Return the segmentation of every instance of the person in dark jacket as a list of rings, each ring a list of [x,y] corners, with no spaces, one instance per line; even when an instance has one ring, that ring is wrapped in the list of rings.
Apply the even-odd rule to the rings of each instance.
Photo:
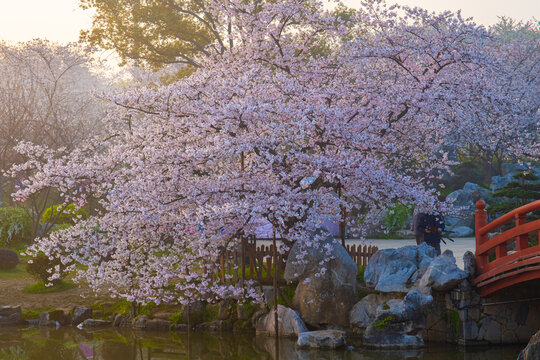
[[[433,212],[429,214],[424,213],[418,214],[417,227],[417,231],[423,234],[423,241],[436,249],[437,255],[441,255],[440,241],[441,243],[442,233],[445,227],[442,217],[440,214]]]

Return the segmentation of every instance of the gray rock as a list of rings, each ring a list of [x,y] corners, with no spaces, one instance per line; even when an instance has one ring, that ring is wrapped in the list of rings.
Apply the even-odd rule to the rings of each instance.
[[[490,189],[494,192],[501,189],[509,183],[515,180],[512,173],[509,173],[504,176],[493,176],[491,179]]]
[[[147,326],[148,321],[149,323],[149,319],[147,315],[141,315],[132,320],[132,324],[135,329],[145,329]]]
[[[448,195],[446,200],[451,203],[456,211],[455,215],[445,217],[446,230],[453,231],[457,228],[463,227],[474,228],[474,220],[472,215],[476,209],[475,204],[477,201],[481,199],[489,201],[491,194],[490,190],[481,187],[474,183],[467,182],[462,189],[454,191]],[[455,233],[451,235],[458,236]]]
[[[507,175],[512,174],[512,175],[517,172],[523,171],[528,169],[528,167],[524,165],[515,163],[503,163],[501,167],[503,175]]]
[[[96,319],[87,319],[77,326],[80,328],[91,328],[104,327],[111,326],[113,322],[104,320]]]
[[[528,344],[523,351],[519,354],[518,359],[519,360],[535,360],[540,359],[540,331],[537,332],[537,333],[532,336]]]
[[[396,249],[386,249],[377,251],[370,259],[364,273],[364,279],[367,285],[381,292],[400,292],[404,293],[408,292],[427,269],[432,260],[436,257],[436,249],[424,243],[418,246],[412,245]]]
[[[0,309],[0,326],[7,326],[18,325],[23,322],[22,317],[22,312],[20,306],[2,306]]]
[[[446,250],[445,252],[431,262],[431,263],[417,285],[421,288],[432,288],[439,291],[446,291],[455,287],[458,283],[467,278],[468,274],[457,267],[455,259],[451,250]]]
[[[483,339],[491,343],[498,344],[501,342],[502,332],[501,324],[498,322],[488,317],[482,319],[482,326],[485,330],[484,334]]]
[[[328,233],[323,231],[319,231],[311,234],[318,246],[311,246],[306,249],[307,254],[301,263],[297,262],[297,257],[301,252],[300,244],[296,243],[290,252],[285,269],[284,278],[289,282],[299,280],[293,301],[294,305],[306,323],[318,328],[333,324],[347,328],[349,324],[349,312],[356,302],[358,294],[358,286],[356,277],[358,273],[358,268],[343,246]],[[322,261],[327,261],[324,266],[327,270],[320,275]]]
[[[319,330],[321,331],[316,331],[300,333],[298,337],[297,343],[298,347],[303,348],[330,349],[335,349],[344,346],[346,343],[345,332],[337,330]]]
[[[127,314],[116,314],[114,318],[112,325],[114,327],[131,327],[132,323],[131,315]]]
[[[63,326],[71,324],[71,316],[63,310],[55,310],[47,312],[40,312],[40,319],[39,326]]]
[[[232,324],[230,321],[222,320],[214,320],[216,321],[202,323],[196,326],[196,330],[203,331],[215,331],[213,332],[222,331],[227,331],[232,329]]]
[[[71,322],[72,326],[76,326],[83,322],[83,321],[87,319],[92,318],[92,315],[93,311],[91,307],[83,306],[76,306],[73,308],[72,315],[72,320]]]
[[[445,230],[448,231],[452,231],[451,235],[458,236],[454,234],[456,228],[466,228],[471,229],[474,225],[474,220],[470,214],[470,209],[465,211],[467,215],[461,216],[444,216]]]
[[[384,305],[380,305],[377,309],[377,313],[373,323],[366,330],[363,337],[363,344],[371,347],[382,348],[416,348],[424,346],[422,335],[426,320],[425,313],[433,301],[432,295],[425,295],[414,289],[409,292],[402,301],[390,301]]]
[[[470,251],[466,251],[464,255],[463,256],[464,270],[467,275],[468,278],[474,278],[476,274],[476,259],[474,254]]]
[[[470,236],[474,234],[474,232],[473,228],[466,226],[457,226],[455,227],[451,227],[446,230],[451,231],[450,233],[450,237],[458,237],[456,238]]]
[[[350,326],[355,334],[362,335],[367,327],[374,321],[377,312],[377,308],[382,304],[385,304],[387,301],[392,300],[394,295],[382,293],[376,294],[369,294],[356,304],[355,304],[350,313]]]
[[[308,331],[306,326],[296,311],[278,304],[278,328],[279,336],[287,337],[296,336],[300,333]],[[258,320],[255,328],[257,334],[266,334],[275,336],[275,329],[274,312],[270,310],[270,312]]]
[[[257,323],[259,320],[260,319],[268,313],[267,311],[260,309],[262,310],[259,310],[255,311],[251,318],[252,327],[256,329]]]
[[[218,316],[218,320],[226,320],[230,318],[231,316],[231,300],[229,299],[224,299],[226,300],[222,300],[219,304]]]

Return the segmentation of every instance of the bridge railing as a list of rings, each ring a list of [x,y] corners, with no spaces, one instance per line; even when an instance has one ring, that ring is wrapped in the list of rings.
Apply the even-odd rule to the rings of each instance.
[[[517,268],[518,264],[521,268],[527,265],[528,262],[534,263],[538,262],[539,246],[529,247],[529,233],[539,232],[540,228],[540,220],[527,222],[526,218],[527,214],[540,209],[540,199],[518,208],[504,215],[489,223],[487,221],[486,203],[480,199],[476,204],[477,209],[475,213],[476,260],[478,276],[474,282],[479,286],[489,278],[504,272],[508,275]],[[511,221],[515,221],[515,226],[489,239],[489,233]],[[508,255],[508,245],[515,242],[516,251]],[[489,256],[495,254],[493,258],[489,262]]]

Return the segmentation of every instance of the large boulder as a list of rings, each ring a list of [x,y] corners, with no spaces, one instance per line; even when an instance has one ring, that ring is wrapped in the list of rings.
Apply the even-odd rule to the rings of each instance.
[[[476,259],[475,254],[470,251],[466,251],[463,256],[464,270],[467,274],[468,278],[472,279],[473,278],[475,277],[476,273]]]
[[[515,180],[512,173],[510,173],[503,176],[493,176],[491,179],[490,189],[494,192],[501,189],[507,185],[509,183]]]
[[[338,330],[320,330],[316,331],[300,333],[298,337],[297,344],[299,348],[331,349],[335,349],[344,346],[346,343],[345,332]]]
[[[49,311],[45,312],[41,312],[40,315],[39,326],[62,326],[69,325],[72,321],[70,313],[60,309],[57,310]]]
[[[535,360],[540,359],[540,331],[539,331],[534,335],[532,336],[528,344],[525,348],[519,355],[517,360]]]
[[[88,319],[92,318],[93,310],[91,307],[85,306],[75,306],[73,309],[71,314],[72,320],[71,322],[72,326],[77,326],[81,323],[87,319]]]
[[[23,322],[22,317],[22,312],[20,306],[2,306],[0,309],[0,326],[9,326],[18,325]]]
[[[527,165],[515,163],[503,163],[501,167],[502,171],[502,175],[506,175],[513,174],[517,172],[524,171],[528,169]]]
[[[366,285],[375,288],[375,290],[383,292],[400,292],[405,293],[414,287],[415,283],[423,274],[427,269],[432,260],[437,256],[435,249],[424,243],[418,246],[412,245],[394,249],[385,249],[377,251],[370,259],[364,273],[364,278]]]
[[[471,236],[475,233],[474,232],[473,228],[466,226],[457,226],[455,227],[451,227],[447,228],[447,231],[449,231],[451,237],[458,237],[456,238],[463,237]]]
[[[377,309],[380,305],[392,300],[400,301],[400,299],[394,299],[394,294],[378,293],[370,294],[366,296],[356,304],[355,304],[350,313],[350,325],[354,333],[362,336],[366,328],[372,324],[377,313]]]
[[[338,242],[327,232],[319,231],[312,234],[314,245],[303,249],[298,242],[292,248],[285,268],[284,277],[288,282],[299,281],[293,301],[294,306],[299,312],[303,320],[310,325],[319,328],[329,325],[336,325],[348,328],[349,322],[349,313],[358,298],[358,287],[357,280],[358,268],[343,246]]]
[[[303,332],[307,332],[308,330],[305,324],[296,311],[278,304],[278,328],[279,336],[288,337],[297,335]],[[265,334],[275,336],[275,316],[274,311],[270,311],[270,312],[258,320],[255,327],[257,334]]]
[[[446,216],[445,219],[446,229],[449,230],[456,231],[454,229],[462,227],[473,228],[474,224],[473,214],[476,209],[474,204],[481,199],[485,200],[490,198],[491,194],[490,190],[481,187],[475,183],[467,182],[462,189],[454,191],[447,196],[446,200],[451,203],[457,211],[453,216]]]
[[[451,289],[463,280],[467,278],[469,274],[457,267],[455,259],[451,250],[446,250],[438,257],[432,261],[417,285],[421,288],[431,288],[440,291],[446,291]]]
[[[424,295],[419,290],[415,289],[409,292],[402,301],[392,300],[380,305],[377,309],[376,315],[374,321],[366,330],[363,337],[363,344],[371,347],[382,348],[416,348],[424,346],[424,342],[422,336],[422,331],[425,327],[426,311],[433,301],[432,295]]]

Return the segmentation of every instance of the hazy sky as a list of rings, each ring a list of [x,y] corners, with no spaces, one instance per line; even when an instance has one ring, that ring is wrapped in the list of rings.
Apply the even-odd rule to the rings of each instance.
[[[73,41],[77,40],[80,29],[87,28],[91,25],[91,14],[78,8],[78,0],[0,0],[0,39],[12,41],[24,41],[39,37],[62,42]],[[419,6],[436,11],[461,9],[464,16],[468,17],[472,16],[479,24],[490,25],[497,21],[497,17],[502,15],[522,20],[540,19],[540,0],[389,0],[389,3],[396,2],[413,6]],[[360,0],[343,0],[348,6],[359,7]]]

